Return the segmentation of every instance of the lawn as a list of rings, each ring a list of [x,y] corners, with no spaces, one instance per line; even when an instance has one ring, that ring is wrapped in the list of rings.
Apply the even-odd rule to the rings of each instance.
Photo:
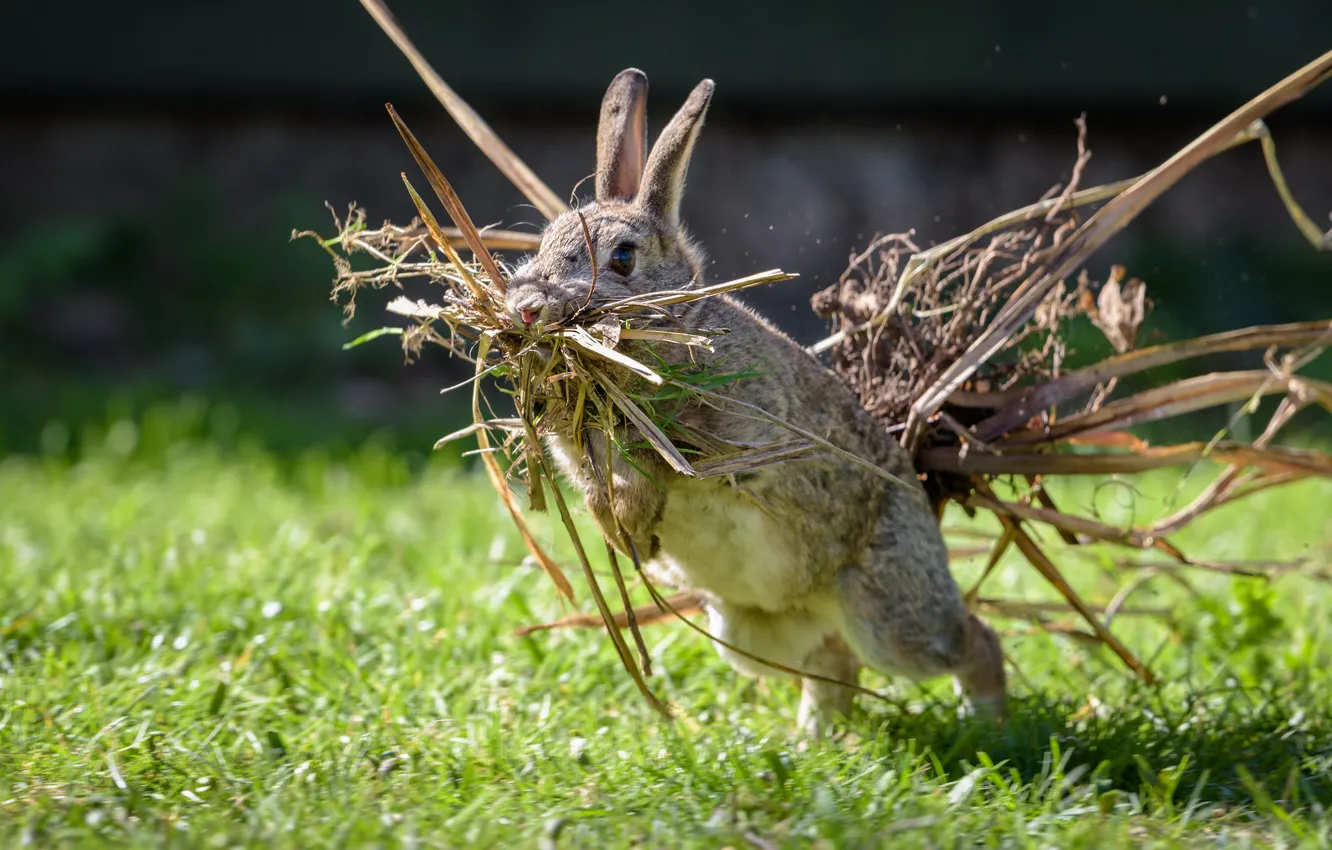
[[[371,446],[335,461],[317,452],[281,460],[244,444],[224,450],[124,423],[76,460],[37,456],[0,462],[0,844],[264,846],[959,846],[1322,846],[1332,841],[1332,587],[1293,575],[1274,582],[1189,573],[1196,595],[1161,577],[1146,585],[1133,605],[1169,608],[1169,617],[1119,617],[1115,630],[1162,675],[1160,686],[1136,684],[1107,651],[1001,620],[1013,661],[1014,721],[1000,730],[959,721],[948,681],[918,686],[868,675],[894,702],[872,704],[836,739],[810,743],[791,734],[798,696],[792,684],[735,678],[701,637],[674,623],[648,627],[657,690],[678,705],[678,720],[667,724],[645,707],[601,632],[561,631],[514,638],[514,627],[562,613],[550,582],[530,565],[487,483],[447,461],[412,470],[402,458]],[[1178,541],[1189,553],[1227,559],[1325,557],[1332,546],[1332,485],[1322,481],[1262,494],[1206,519]],[[1058,493],[1064,504],[1147,518],[1203,483],[1158,475],[1135,492],[1122,484],[1083,481]],[[1058,560],[1089,596],[1104,600],[1129,574],[1063,550]],[[1030,570],[1007,561],[986,594],[1029,599],[1053,598]],[[572,565],[550,522],[537,520],[539,532]],[[975,574],[976,559],[958,564],[959,573]]]

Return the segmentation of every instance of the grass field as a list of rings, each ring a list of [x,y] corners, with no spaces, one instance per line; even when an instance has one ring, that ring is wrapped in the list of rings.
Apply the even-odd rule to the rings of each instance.
[[[1160,687],[1134,684],[1106,652],[1003,620],[1014,662],[1014,721],[1001,731],[960,722],[947,680],[920,687],[869,675],[897,704],[872,703],[837,740],[809,743],[791,735],[798,694],[792,684],[736,679],[701,638],[677,624],[648,627],[658,689],[681,709],[676,723],[665,723],[645,708],[602,633],[587,630],[512,637],[515,626],[560,614],[550,582],[530,566],[485,481],[438,465],[411,472],[400,458],[369,447],[337,463],[312,453],[290,463],[244,447],[224,452],[191,441],[149,440],[126,424],[77,462],[40,457],[0,459],[0,843],[237,846],[957,846],[1321,846],[1332,839],[1332,588],[1297,576],[1266,583],[1190,574],[1200,597],[1158,578],[1133,603],[1170,609],[1170,618],[1120,618],[1115,629],[1164,676]],[[1189,552],[1227,558],[1326,556],[1332,543],[1332,485],[1315,483],[1253,498],[1206,520],[1179,541]],[[1064,503],[1146,518],[1174,496],[1173,479],[1159,477],[1135,494],[1120,485],[1064,488]],[[1090,596],[1106,599],[1118,580],[1094,559],[1063,554],[1059,561]],[[1051,597],[1020,563],[1008,562],[987,593],[1031,599]],[[544,538],[572,565],[550,524],[538,522]]]

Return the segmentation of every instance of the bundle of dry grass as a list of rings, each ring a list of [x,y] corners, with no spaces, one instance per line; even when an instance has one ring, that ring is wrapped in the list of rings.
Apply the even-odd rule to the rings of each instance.
[[[1244,495],[1312,475],[1332,475],[1332,457],[1271,446],[1272,439],[1295,412],[1313,403],[1332,409],[1332,386],[1297,375],[1332,337],[1332,321],[1257,328],[1141,349],[1134,346],[1145,303],[1142,286],[1117,270],[1099,287],[1083,274],[1072,287],[1064,283],[1103,243],[1189,170],[1216,153],[1247,140],[1261,140],[1274,181],[1295,221],[1318,248],[1332,245],[1295,203],[1277,166],[1274,147],[1261,118],[1332,76],[1331,52],[1245,105],[1150,174],[1109,186],[1081,190],[1077,182],[1088,157],[1082,125],[1072,181],[1043,200],[924,252],[906,235],[884,236],[857,258],[838,284],[815,297],[815,309],[842,327],[814,350],[831,352],[835,366],[873,413],[914,452],[940,506],[950,499],[997,517],[1004,531],[989,550],[986,576],[1013,545],[1056,587],[1101,640],[1145,679],[1151,673],[1104,625],[1101,617],[1123,612],[1134,582],[1106,606],[1094,608],[1081,600],[1027,527],[1031,523],[1051,525],[1069,545],[1102,540],[1161,553],[1181,564],[1195,564],[1166,539],[1197,516]],[[599,612],[533,627],[600,625],[606,627],[626,668],[652,706],[667,711],[644,681],[652,672],[637,621],[672,616],[703,632],[683,615],[694,606],[689,594],[665,598],[640,574],[655,604],[636,609],[610,543],[605,547],[623,610],[611,611],[541,446],[543,405],[556,399],[579,423],[608,435],[627,422],[677,471],[699,477],[728,475],[819,451],[846,452],[755,407],[745,411],[788,428],[790,441],[757,447],[719,444],[672,422],[669,403],[685,396],[707,399],[727,376],[664,368],[644,354],[643,343],[706,347],[718,328],[684,328],[658,321],[659,308],[793,277],[777,270],[713,286],[646,296],[576,313],[561,325],[534,330],[512,324],[502,307],[508,270],[491,251],[536,249],[540,240],[527,234],[478,230],[442,174],[390,106],[390,114],[455,226],[445,230],[403,175],[421,218],[409,226],[369,229],[360,210],[337,222],[338,235],[321,241],[338,268],[334,296],[348,295],[348,312],[361,286],[384,287],[414,276],[442,285],[443,296],[432,303],[397,297],[388,310],[415,320],[410,327],[367,334],[399,333],[409,355],[429,341],[474,363],[471,425],[440,442],[474,435],[486,471],[533,555],[567,599],[573,600],[572,585],[530,533],[508,481],[518,477],[533,510],[555,502]],[[1193,504],[1148,528],[1119,528],[1059,511],[1041,485],[1045,477],[1058,474],[1125,473],[1194,462],[1206,456],[1228,467]],[[1130,425],[1278,392],[1286,395],[1262,436],[1250,442],[1221,439],[1153,449],[1126,432]],[[379,0],[362,0],[462,127],[540,211],[552,218],[567,209],[427,65]],[[1119,379],[1207,353],[1260,348],[1286,351],[1263,371],[1211,374],[1115,398]],[[1061,322],[1085,314],[1104,330],[1118,353],[1090,367],[1064,373]],[[506,381],[516,403],[513,417],[485,410],[479,382],[487,375]],[[982,599],[976,584],[970,601],[1008,615],[1041,618],[1055,607]],[[1027,484],[1024,497],[1003,502],[990,485],[1000,477],[1020,476]],[[644,380],[652,391],[630,395],[624,388],[629,376]],[[349,259],[359,253],[378,261],[373,269],[356,270]],[[1106,204],[1084,221],[1079,210],[1100,201]],[[628,628],[639,660],[620,630]]]
[[[1217,153],[1256,139],[1261,143],[1272,181],[1297,227],[1317,250],[1332,250],[1332,235],[1316,227],[1294,199],[1281,171],[1264,116],[1332,76],[1331,52],[1255,98],[1147,175],[1086,190],[1078,186],[1087,159],[1085,122],[1079,119],[1078,153],[1069,182],[1029,207],[1006,214],[963,236],[922,252],[906,233],[881,237],[854,260],[838,282],[813,298],[814,310],[841,327],[813,349],[832,353],[834,367],[858,393],[863,404],[913,452],[935,498],[994,514],[1003,525],[980,582],[1012,545],[1056,587],[1103,641],[1145,679],[1152,674],[1108,629],[1071,587],[1024,524],[1052,525],[1067,545],[1108,542],[1134,549],[1156,551],[1175,563],[1236,573],[1252,570],[1191,560],[1167,539],[1210,510],[1261,490],[1317,475],[1332,476],[1332,456],[1271,445],[1278,432],[1302,409],[1314,404],[1332,412],[1332,385],[1298,374],[1332,343],[1332,320],[1254,327],[1144,348],[1135,347],[1147,306],[1145,285],[1116,266],[1102,285],[1090,280],[1085,268],[1071,287],[1066,278],[1085,264],[1095,251],[1183,175]],[[1053,475],[1130,474],[1207,460],[1225,465],[1194,502],[1147,527],[1118,527],[1059,511],[1042,484]],[[1227,429],[1205,441],[1152,448],[1126,429],[1236,402],[1250,414],[1264,396],[1284,395],[1260,436],[1250,441],[1227,439]],[[1150,378],[1152,369],[1217,353],[1265,349],[1265,369],[1211,373],[1146,387],[1124,397],[1115,394],[1125,377]],[[1081,315],[1102,331],[1117,353],[1089,366],[1065,373],[1065,323]],[[990,486],[999,477],[1019,481],[1017,500],[1000,501]],[[1079,208],[1103,202],[1104,206],[1084,221]],[[1115,596],[1116,610],[1140,583]]]

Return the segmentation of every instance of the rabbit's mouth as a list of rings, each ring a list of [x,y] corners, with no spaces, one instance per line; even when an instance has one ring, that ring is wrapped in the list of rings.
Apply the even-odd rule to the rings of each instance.
[[[518,329],[532,329],[551,324],[549,310],[546,306],[532,303],[508,304],[508,312],[511,323]]]
[[[530,329],[553,326],[565,320],[574,312],[574,306],[561,299],[552,298],[549,294],[536,290],[517,293],[511,293],[506,306],[511,321],[517,328]]]

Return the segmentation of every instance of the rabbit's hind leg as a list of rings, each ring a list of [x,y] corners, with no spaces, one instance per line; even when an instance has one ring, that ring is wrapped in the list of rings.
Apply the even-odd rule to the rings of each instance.
[[[902,545],[911,538],[899,522],[879,535],[864,565],[843,567],[836,580],[843,618],[843,636],[864,663],[882,672],[903,674],[919,681],[945,674],[952,674],[961,691],[977,711],[1001,720],[1006,716],[1004,656],[997,635],[987,624],[966,611],[964,600],[947,566],[946,549],[923,534],[914,538],[917,545]]]
[[[764,662],[773,662],[791,670],[814,674],[823,678],[855,684],[861,663],[836,634],[836,612],[827,604],[775,612],[704,597],[704,607],[709,617],[709,632],[728,645],[717,644],[717,651],[735,671],[752,676],[783,677],[791,674]],[[803,678],[799,724],[802,730],[818,734],[826,723],[851,714],[854,691],[827,681]]]
[[[855,691],[834,682],[857,683],[861,662],[838,635],[830,635],[807,656],[798,668],[803,672],[818,675],[823,679],[802,678],[802,693],[797,722],[802,731],[814,737],[821,736],[828,724],[851,718],[854,705]]]

